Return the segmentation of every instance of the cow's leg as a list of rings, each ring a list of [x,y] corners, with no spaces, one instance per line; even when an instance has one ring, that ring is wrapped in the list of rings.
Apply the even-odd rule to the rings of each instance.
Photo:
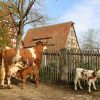
[[[75,78],[74,83],[74,89],[77,90],[77,88],[78,78]]]
[[[95,81],[93,79],[92,83],[94,90],[96,90]]]
[[[83,89],[81,85],[80,80],[78,80],[78,84],[81,90],[82,89]]]
[[[35,76],[36,87],[40,86],[39,85],[39,77],[37,73]]]
[[[11,76],[8,76],[7,79],[8,84],[7,82],[7,88],[9,89],[13,88],[11,86]]]
[[[4,87],[4,78],[2,78],[1,81],[1,87]]]
[[[38,66],[35,65],[34,67],[33,74],[35,78],[36,87],[37,86],[39,85],[39,77],[38,73],[39,71],[38,70]]]
[[[90,94],[91,90],[91,80],[88,80],[88,91]]]
[[[5,75],[6,73],[5,74],[5,69],[6,68],[2,67],[0,69],[0,79],[1,83],[0,84],[0,88],[4,88]]]
[[[22,79],[22,90],[24,88],[26,79]]]
[[[5,75],[2,76],[1,84],[2,88],[4,85]]]
[[[3,73],[2,72],[0,76],[1,82],[0,87],[3,88],[4,88],[4,84],[5,78],[5,70]]]
[[[22,77],[22,90],[25,86],[25,84],[27,77],[26,75]]]

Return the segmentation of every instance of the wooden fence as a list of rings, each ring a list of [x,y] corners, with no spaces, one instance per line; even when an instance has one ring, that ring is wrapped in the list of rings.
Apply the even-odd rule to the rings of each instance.
[[[60,56],[59,52],[55,51],[50,51],[43,53],[43,59],[40,70],[40,74],[41,80],[46,81],[60,81],[61,79],[61,71],[60,67],[61,69],[60,64]]]
[[[65,75],[64,78],[65,76],[65,81],[68,83],[73,83],[74,76],[75,72],[75,68],[79,67],[87,69],[91,69],[96,70],[100,69],[100,55],[99,51],[95,50],[97,51],[92,50],[90,51],[86,51],[88,50],[82,51],[73,49],[69,50],[65,49],[62,49],[62,50],[58,52],[59,51],[48,51],[43,54],[43,60],[41,65],[40,74],[41,80],[52,81],[62,81],[62,76]],[[97,81],[97,85],[98,83],[99,85],[100,81]]]

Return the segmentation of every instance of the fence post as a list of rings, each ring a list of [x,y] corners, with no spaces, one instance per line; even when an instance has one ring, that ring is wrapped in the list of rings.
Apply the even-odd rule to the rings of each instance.
[[[67,56],[66,51],[66,49],[61,49],[60,52],[61,52],[60,59],[61,72],[61,81],[69,82],[68,81],[68,68],[67,63],[68,65],[66,54]]]

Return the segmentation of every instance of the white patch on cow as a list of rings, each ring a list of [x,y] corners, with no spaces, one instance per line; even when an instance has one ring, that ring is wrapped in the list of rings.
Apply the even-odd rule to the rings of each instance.
[[[98,74],[96,76],[98,77],[96,78],[100,78],[100,70],[98,70],[96,74]]]
[[[11,67],[9,70],[10,74],[12,75],[18,71],[19,69],[20,71],[20,68],[16,66],[17,67]]]
[[[8,82],[8,86],[10,86],[11,82],[11,78],[9,77],[7,78]]]
[[[23,66],[21,62],[17,62],[16,64],[11,64],[13,65],[9,66],[9,72],[11,76],[15,74],[15,73],[23,68]]]
[[[27,49],[32,53],[32,56],[35,60],[36,57],[35,50],[36,49],[32,48]]]
[[[7,46],[6,48],[5,46],[5,49],[9,49],[11,48]]]
[[[21,58],[20,54],[20,50],[18,50],[17,53],[16,57]]]
[[[35,66],[36,65],[33,61],[33,66]]]
[[[14,63],[14,62],[19,60],[21,58],[20,54],[20,50],[18,50],[16,55],[17,56],[13,57],[12,63]]]
[[[91,77],[93,72],[95,71],[91,70],[88,70],[84,73],[88,76],[86,77]]]
[[[43,48],[43,51],[47,50],[47,47],[45,45]]]

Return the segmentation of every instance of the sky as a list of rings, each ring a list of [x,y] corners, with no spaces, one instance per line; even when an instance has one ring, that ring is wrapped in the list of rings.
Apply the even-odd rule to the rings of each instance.
[[[82,34],[83,34],[89,30],[87,29],[94,29],[96,31],[97,35],[97,39],[100,40],[99,36],[100,26],[100,0],[45,0],[46,11],[48,16],[52,19],[51,24],[63,23],[64,22],[72,21],[76,24],[74,24],[76,33],[79,40],[80,38],[81,40]],[[28,26],[27,29],[29,28]]]

